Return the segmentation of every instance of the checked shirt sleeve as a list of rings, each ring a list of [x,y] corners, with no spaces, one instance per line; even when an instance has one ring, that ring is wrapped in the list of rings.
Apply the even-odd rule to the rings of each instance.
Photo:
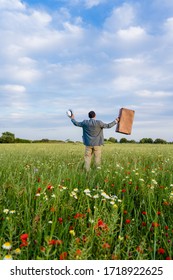
[[[113,122],[107,124],[100,121],[100,124],[101,128],[109,128],[113,127],[116,123],[115,119]]]
[[[74,119],[71,119],[72,123],[76,126],[81,127],[83,127],[83,122],[78,122]]]

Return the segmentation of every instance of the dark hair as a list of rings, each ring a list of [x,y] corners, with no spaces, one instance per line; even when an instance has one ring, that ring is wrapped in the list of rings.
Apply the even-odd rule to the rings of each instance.
[[[96,115],[94,111],[90,111],[88,114],[89,118],[94,118]]]

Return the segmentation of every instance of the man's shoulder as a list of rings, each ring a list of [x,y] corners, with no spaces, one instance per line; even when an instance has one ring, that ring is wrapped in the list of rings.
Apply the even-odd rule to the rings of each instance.
[[[103,122],[100,120],[96,120],[97,125],[98,124],[102,124]]]
[[[99,125],[99,128],[101,124],[102,126],[102,121],[100,120],[92,119],[91,124],[92,125],[96,126],[97,128]]]
[[[100,120],[92,119],[88,119],[90,120],[83,120],[83,122],[81,122],[85,125],[91,126],[95,125],[93,126],[97,125],[96,126],[101,124],[104,123]]]

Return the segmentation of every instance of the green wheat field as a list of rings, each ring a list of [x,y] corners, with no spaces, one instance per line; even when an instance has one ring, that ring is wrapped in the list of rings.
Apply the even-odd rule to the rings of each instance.
[[[0,259],[27,260],[152,260],[168,260],[173,259],[173,145],[145,144],[105,144],[102,149],[102,169],[95,169],[94,164],[90,172],[86,173],[83,164],[84,146],[79,143],[59,143],[57,144],[0,144]]]

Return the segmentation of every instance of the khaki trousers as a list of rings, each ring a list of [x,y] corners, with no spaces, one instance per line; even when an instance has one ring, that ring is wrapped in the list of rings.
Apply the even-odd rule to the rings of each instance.
[[[94,154],[95,165],[96,167],[100,167],[101,163],[101,146],[86,146],[85,149],[85,153],[84,157],[85,161],[85,167],[87,171],[89,171],[91,163],[92,155]]]

